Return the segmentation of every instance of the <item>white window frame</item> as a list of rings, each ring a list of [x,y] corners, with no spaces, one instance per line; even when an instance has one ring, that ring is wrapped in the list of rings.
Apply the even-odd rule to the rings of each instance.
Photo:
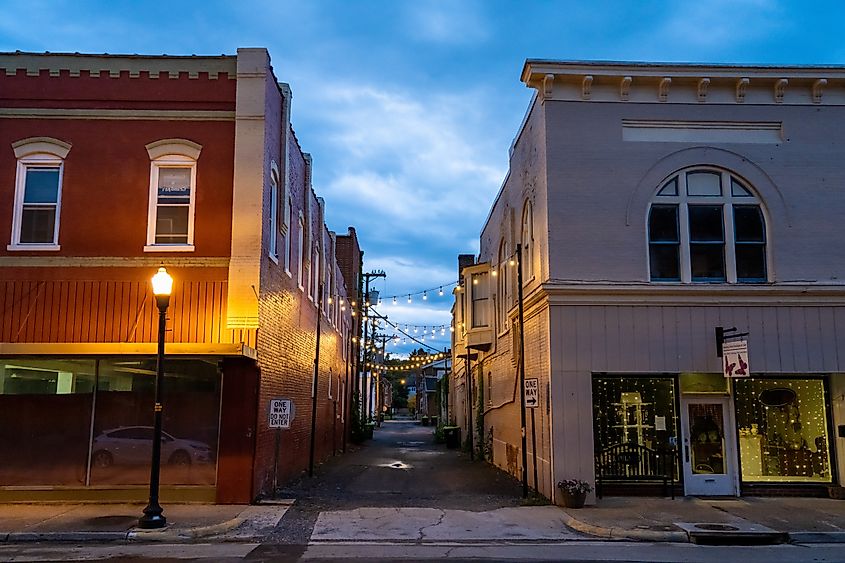
[[[59,242],[59,232],[61,213],[61,205],[63,186],[64,162],[71,148],[71,144],[51,137],[31,137],[12,143],[12,147],[17,160],[14,203],[11,236],[7,251],[57,251],[61,249]],[[59,167],[59,176],[57,189],[54,231],[52,243],[21,243],[20,238],[27,171],[31,168]]]
[[[195,250],[194,243],[194,230],[196,195],[197,162],[203,146],[186,139],[171,138],[159,140],[145,146],[151,161],[150,176],[147,233],[147,242],[144,248],[144,252],[191,252]],[[157,200],[159,169],[168,167],[191,169],[190,186],[191,190],[189,207],[187,243],[175,244],[163,244],[155,242],[157,211]]]
[[[646,246],[646,261],[650,283],[661,284],[727,284],[770,283],[773,278],[771,254],[770,221],[762,200],[751,186],[739,176],[724,169],[708,166],[691,166],[677,171],[667,177],[659,184],[648,206],[645,218]],[[690,244],[689,205],[709,205],[721,207],[722,215],[725,280],[692,280],[692,272]],[[735,205],[757,205],[762,215],[765,240],[766,279],[759,281],[738,281],[736,263],[736,246],[734,216]],[[649,219],[654,205],[677,205],[679,236],[679,266],[680,280],[652,279],[650,253],[651,240],[649,230]],[[699,172],[706,172],[720,175],[721,196],[687,195],[687,174]],[[732,179],[742,186],[751,196],[732,196]],[[658,195],[672,180],[676,181],[677,195]]]
[[[64,160],[53,155],[47,154],[36,154],[19,159],[17,163],[15,195],[11,242],[6,249],[12,251],[29,250],[48,251],[56,251],[61,249],[58,241],[62,192]],[[59,168],[59,176],[57,190],[53,239],[51,243],[24,243],[20,241],[24,205],[25,189],[27,174],[30,169],[47,168],[55,168]]]

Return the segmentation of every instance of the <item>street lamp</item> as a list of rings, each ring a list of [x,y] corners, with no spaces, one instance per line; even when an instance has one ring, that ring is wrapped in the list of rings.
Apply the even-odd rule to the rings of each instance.
[[[158,271],[152,278],[153,291],[159,312],[159,324],[156,375],[154,398],[154,424],[150,478],[150,491],[148,505],[143,509],[144,515],[139,520],[139,527],[145,529],[154,529],[166,527],[166,519],[163,515],[163,510],[159,503],[159,487],[162,429],[162,395],[164,379],[164,346],[166,327],[166,314],[172,289],[173,280],[164,267],[160,267]]]

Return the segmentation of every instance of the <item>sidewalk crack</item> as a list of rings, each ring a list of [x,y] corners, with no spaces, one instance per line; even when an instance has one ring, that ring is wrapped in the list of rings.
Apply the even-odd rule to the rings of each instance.
[[[442,523],[445,518],[445,510],[440,509],[440,515],[437,521],[433,524],[428,525],[424,526],[419,529],[419,536],[417,539],[417,543],[421,543],[425,538],[426,535],[425,530],[436,527]]]

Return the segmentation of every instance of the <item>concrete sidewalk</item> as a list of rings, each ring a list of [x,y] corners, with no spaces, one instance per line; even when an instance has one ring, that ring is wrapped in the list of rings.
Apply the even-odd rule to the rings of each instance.
[[[601,538],[672,542],[690,541],[690,525],[705,524],[704,529],[735,528],[739,530],[758,530],[769,529],[780,533],[790,541],[800,543],[845,542],[845,501],[817,498],[774,498],[752,497],[717,499],[681,497],[674,500],[658,498],[634,497],[608,497],[598,501],[598,505],[575,509],[565,509],[564,521],[571,529]]]
[[[0,504],[0,543],[59,541],[73,542],[88,541],[159,541],[176,542],[215,537],[228,541],[252,541],[270,533],[289,507],[291,502],[281,501],[280,503],[254,506],[240,505],[180,504],[164,505],[164,512],[168,525],[162,530],[142,530],[136,527],[142,513],[145,504]]]

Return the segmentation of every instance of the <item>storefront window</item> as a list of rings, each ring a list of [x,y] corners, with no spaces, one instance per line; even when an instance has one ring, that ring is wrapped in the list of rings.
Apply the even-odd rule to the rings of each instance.
[[[829,453],[828,422],[823,380],[817,379],[806,379],[756,378],[735,381],[736,418],[739,431],[739,444],[743,481],[762,482],[832,482]]]
[[[48,358],[0,359],[0,486],[56,485],[61,486],[112,485],[144,485],[149,483],[156,362],[155,357],[100,359],[60,359]],[[182,359],[169,357],[165,366],[161,483],[165,485],[215,485],[221,380],[216,359]]]
[[[670,447],[675,441],[677,424],[675,408],[674,379],[666,377],[643,378],[621,377],[595,377],[593,381],[594,431],[597,452],[612,446],[625,443],[632,443],[656,450]]]
[[[56,485],[77,486],[85,484],[95,371],[95,360],[31,359],[0,359],[0,486]]]
[[[127,485],[148,483],[152,446],[152,414],[156,368],[155,359],[103,359],[100,368],[92,453],[92,485]],[[168,358],[165,364],[163,431],[161,450],[161,484],[213,485],[215,481],[218,426],[219,380],[216,361],[188,360]]]

